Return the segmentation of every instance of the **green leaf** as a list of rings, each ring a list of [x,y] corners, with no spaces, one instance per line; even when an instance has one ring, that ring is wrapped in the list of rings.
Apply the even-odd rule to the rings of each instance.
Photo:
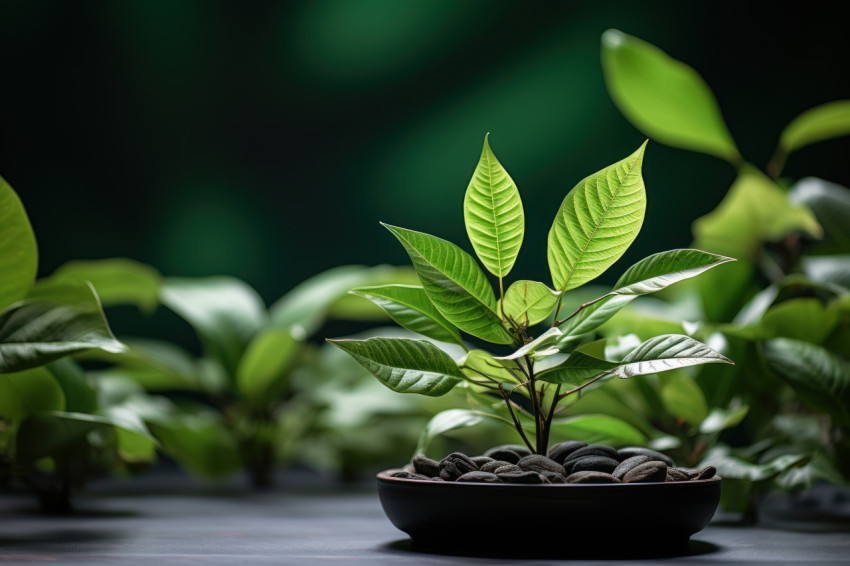
[[[97,296],[90,284],[81,282],[42,284],[34,288],[26,298],[0,311],[0,373],[16,372],[46,364],[62,357],[95,348],[114,353],[125,351],[126,347],[116,340],[107,323]]]
[[[819,299],[808,297],[786,301],[773,306],[766,312],[759,325],[759,335],[764,338],[772,338],[783,337],[815,343],[821,343],[830,333],[837,323],[837,313],[824,307]]]
[[[739,152],[725,123],[717,103],[709,87],[695,70],[683,63],[670,57],[655,46],[613,29],[602,34],[602,65],[609,94],[622,113],[640,130],[648,136],[668,145],[710,154],[737,164],[740,160]]]
[[[503,307],[505,314],[519,324],[530,326],[540,323],[550,315],[557,304],[560,293],[552,290],[542,283],[524,280],[514,282],[508,289],[503,300]]]
[[[35,280],[38,264],[38,255],[35,237],[26,212],[18,196],[8,183],[0,176],[0,275],[0,309],[23,298],[32,286]]]
[[[521,347],[509,355],[495,358],[501,360],[514,360],[527,355],[541,355],[543,356],[557,353],[558,349],[546,348],[555,344],[563,335],[562,331],[558,328],[552,327],[532,341]]]
[[[467,232],[474,249],[484,266],[493,274],[501,279],[507,275],[513,267],[522,244],[524,233],[524,213],[520,195],[514,182],[496,158],[489,145],[487,133],[484,143],[480,159],[466,192],[464,202],[464,216]]]
[[[663,379],[660,395],[663,404],[666,410],[673,418],[680,419],[693,426],[699,426],[708,415],[708,408],[706,400],[701,388],[693,379],[683,374],[675,373]]]
[[[807,278],[815,283],[839,285],[845,289],[850,291],[850,255],[843,255],[839,256],[812,256],[802,258],[802,268]]]
[[[92,283],[104,306],[132,304],[147,312],[153,311],[159,305],[159,293],[162,277],[156,270],[149,266],[129,259],[116,258],[112,259],[85,261],[71,261],[60,267],[48,280],[55,282],[60,281],[88,281]]]
[[[726,446],[717,446],[709,451],[699,466],[713,465],[716,469],[719,475],[726,479],[738,479],[752,481],[763,481],[769,479],[790,468],[804,464],[807,460],[807,456],[800,454],[789,454],[783,455],[763,464],[752,464],[732,455]]]
[[[436,340],[450,343],[463,344],[458,331],[434,306],[429,299],[423,287],[410,285],[383,285],[385,286],[363,287],[353,289],[349,292],[368,299],[385,311],[394,321],[404,328]]]
[[[804,112],[793,120],[783,131],[780,137],[780,147],[788,153],[810,144],[850,134],[850,100],[840,100],[831,102],[815,107]]]
[[[537,377],[539,380],[563,385],[570,389],[581,387],[599,376],[608,374],[620,365],[615,362],[610,362],[580,351],[572,352],[566,361],[556,367],[539,373]]]
[[[811,211],[804,206],[793,204],[786,193],[771,180],[754,167],[748,165],[742,168],[736,180],[721,203],[711,212],[695,221],[693,229],[698,245],[711,249],[736,249],[745,256],[753,256],[761,249],[762,242],[779,240],[791,232],[800,231],[819,239],[823,231]]]
[[[476,425],[483,421],[486,415],[478,411],[459,409],[450,409],[441,412],[432,417],[422,430],[414,455],[425,454],[433,439],[449,431],[464,428],[468,428]]]
[[[586,333],[596,329],[638,296],[656,292],[681,281],[695,277],[715,267],[735,260],[731,258],[694,249],[678,249],[654,254],[641,260],[625,271],[610,293],[598,299],[560,327],[566,336],[573,336]]]
[[[249,400],[255,401],[267,398],[271,389],[286,372],[303,343],[292,335],[290,329],[280,328],[270,328],[258,333],[249,344],[239,363],[236,375],[237,379],[236,383],[238,392]]]
[[[489,353],[483,350],[472,350],[466,356],[460,366],[463,372],[468,378],[480,380],[482,373],[501,382],[516,383],[514,375],[510,372],[506,366],[495,358]]]
[[[332,344],[347,352],[382,383],[394,391],[404,393],[416,393],[429,396],[439,396],[447,393],[464,378],[463,373],[451,357],[432,344],[421,340],[378,338],[371,338],[366,340],[327,340]]]
[[[802,466],[792,467],[782,472],[776,481],[777,486],[785,490],[810,490],[816,482],[827,482],[833,485],[846,486],[847,482],[833,463],[820,453],[815,453],[810,460]]]
[[[819,253],[850,253],[850,224],[847,220],[850,216],[850,189],[812,176],[799,180],[788,195],[791,204],[807,206],[812,211],[823,229],[823,239],[814,245]]]
[[[642,225],[646,204],[645,186],[641,173],[641,168],[646,142],[630,156],[584,179],[568,193],[561,205],[548,236],[548,261],[555,289],[564,292],[580,286],[597,277],[620,258],[636,237]]]
[[[269,310],[272,324],[279,327],[292,328],[295,336],[302,339],[312,335],[319,329],[333,308],[346,297],[349,290],[356,287],[402,281],[408,277],[397,268],[389,266],[370,267],[355,265],[346,265],[327,270],[304,281],[292,289],[271,306]],[[386,281],[389,279],[400,279],[397,281]]]
[[[850,363],[819,346],[805,342],[784,338],[779,338],[765,342],[763,346],[765,359],[770,369],[783,378],[791,385],[802,400],[817,410],[828,413],[840,419],[846,424],[850,424]]]
[[[559,438],[584,441],[590,444],[598,443],[614,446],[642,446],[647,444],[647,437],[637,429],[625,421],[607,415],[597,414],[587,414],[564,419],[553,419],[551,429],[552,435]]]
[[[0,374],[0,416],[4,421],[19,422],[29,415],[48,411],[65,410],[65,395],[59,383],[46,368],[35,368],[16,373]]]
[[[377,306],[361,299],[363,298],[349,293],[336,300],[326,312],[326,318],[331,319],[354,321],[384,321],[387,317],[387,313]],[[420,286],[420,281],[415,271],[411,266],[397,267],[379,266],[371,269],[369,273],[374,272],[374,276],[369,276],[367,280],[357,285],[359,286],[408,285]]]
[[[749,407],[745,405],[735,409],[730,409],[714,408],[703,421],[700,425],[700,433],[705,434],[712,434],[717,433],[723,430],[737,426],[746,416],[749,411]]]
[[[263,302],[255,290],[240,280],[229,277],[209,277],[205,278],[166,278],[161,289],[161,302],[187,321],[199,335],[207,351],[222,363],[230,375],[235,375],[236,369],[249,341],[268,322]]]
[[[65,400],[64,410],[71,412],[92,413],[97,410],[97,390],[87,379],[83,370],[73,359],[65,358],[47,364],[46,368],[61,387]]]
[[[430,300],[445,318],[461,330],[484,340],[501,344],[509,344],[514,341],[504,328],[496,311],[497,305],[493,290],[484,273],[469,254],[449,242],[430,235],[389,225],[382,224],[396,236],[407,252]]]

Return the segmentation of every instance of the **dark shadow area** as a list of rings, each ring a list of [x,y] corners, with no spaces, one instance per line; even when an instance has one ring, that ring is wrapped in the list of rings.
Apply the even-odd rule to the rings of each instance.
[[[499,559],[546,560],[567,560],[651,559],[698,556],[704,556],[723,550],[720,546],[700,540],[690,540],[686,545],[680,546],[661,545],[655,546],[640,545],[633,543],[602,544],[585,546],[581,549],[569,544],[568,550],[562,546],[541,547],[531,550],[494,549],[492,542],[488,548],[462,549],[457,546],[437,547],[418,544],[409,539],[393,541],[383,546],[384,550],[420,554]]]

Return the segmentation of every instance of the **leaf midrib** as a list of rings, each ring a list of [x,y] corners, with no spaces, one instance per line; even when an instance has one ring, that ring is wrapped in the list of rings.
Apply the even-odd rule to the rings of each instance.
[[[489,188],[489,195],[491,202],[491,212],[493,219],[493,223],[496,239],[496,250],[498,269],[499,273],[498,276],[501,280],[503,271],[501,247],[501,241],[499,227],[496,216],[495,206],[495,199],[493,194],[492,169],[489,150],[484,154],[487,161],[488,184]]]
[[[571,268],[563,286],[560,291],[564,293],[581,259],[599,227],[605,219],[608,211],[618,196],[620,191],[626,180],[630,175],[640,156],[638,154],[626,173],[620,181],[614,194],[605,208],[602,215],[591,233],[581,251],[577,257],[575,262]]]

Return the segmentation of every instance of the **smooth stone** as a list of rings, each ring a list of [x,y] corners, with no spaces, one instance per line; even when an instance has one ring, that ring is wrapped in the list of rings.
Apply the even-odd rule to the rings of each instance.
[[[465,474],[472,471],[478,471],[478,467],[467,455],[456,452],[447,456],[439,462],[440,473],[440,477],[448,481],[452,481]]]
[[[501,480],[507,483],[534,484],[540,484],[547,480],[542,475],[536,472],[528,471],[521,471],[519,472],[510,472],[497,474]]]
[[[556,484],[561,484],[566,483],[566,476],[562,474],[558,473],[550,472],[541,472],[541,475],[548,480],[549,483]]]
[[[623,478],[623,483],[637,483],[660,482],[665,482],[667,474],[667,465],[663,462],[652,460],[639,465],[628,472]]]
[[[603,445],[589,445],[575,451],[567,457],[563,463],[563,466],[569,471],[572,462],[587,456],[600,456],[617,459],[617,451],[611,447]]]
[[[508,462],[512,464],[516,464],[520,460],[522,456],[516,452],[510,450],[494,449],[486,451],[485,455],[499,461],[504,461]]]
[[[545,456],[534,454],[522,458],[517,465],[524,470],[529,471],[534,471],[540,473],[547,472],[551,472],[564,475],[565,473],[564,467],[556,462]]]
[[[413,458],[412,464],[416,472],[430,478],[438,476],[440,472],[439,462],[425,456],[426,455],[419,454]]]
[[[586,471],[592,471],[610,474],[617,468],[619,462],[612,458],[604,456],[588,456],[577,459],[571,467],[571,473]]]
[[[622,461],[614,470],[612,474],[615,478],[622,480],[626,473],[627,473],[639,465],[651,461],[649,457],[642,455],[634,456]]]
[[[600,484],[621,483],[619,479],[615,478],[613,475],[601,472],[591,471],[581,471],[569,475],[566,479],[566,483],[593,484]]]
[[[694,480],[706,480],[715,477],[716,473],[716,468],[710,465],[700,469],[692,472],[688,472],[689,479]]]
[[[492,472],[498,474],[511,473],[518,473],[523,472],[522,468],[514,464],[508,464],[497,469]]]
[[[425,480],[429,480],[430,478],[424,475],[413,472],[403,470],[392,474],[391,477],[395,478],[404,479]]]
[[[691,479],[689,474],[685,471],[675,468],[668,468],[666,476],[666,481],[671,482],[688,481]]]
[[[505,444],[493,447],[483,453],[484,457],[485,456],[491,457],[495,459],[500,459],[490,453],[494,451],[504,450],[508,450],[517,453],[520,457],[525,456],[531,454],[531,452],[526,446],[517,444]]]
[[[493,473],[499,468],[505,466],[516,465],[509,462],[500,460],[494,460],[485,464],[480,467],[480,471],[488,472]]]
[[[470,458],[478,467],[479,469],[486,463],[494,461],[494,459],[486,456],[475,456]]]
[[[574,452],[579,449],[586,447],[587,443],[579,441],[567,441],[552,446],[548,451],[547,456],[554,461],[560,464],[563,464],[564,460]]]
[[[619,460],[622,461],[633,456],[642,455],[649,457],[651,460],[655,460],[663,462],[669,467],[674,467],[675,465],[673,461],[669,456],[648,448],[642,447],[628,447],[618,450]]]
[[[502,480],[496,475],[497,474],[479,471],[472,471],[474,472],[469,472],[459,477],[456,481],[459,482],[469,482],[492,483],[500,483]]]

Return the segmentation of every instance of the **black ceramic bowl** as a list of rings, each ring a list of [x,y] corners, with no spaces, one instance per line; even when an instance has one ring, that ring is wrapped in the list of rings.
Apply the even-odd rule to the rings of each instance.
[[[379,497],[385,513],[395,526],[409,535],[416,545],[441,550],[463,550],[489,549],[497,552],[500,546],[545,545],[566,555],[582,545],[614,544],[624,548],[631,546],[642,549],[685,549],[691,535],[703,529],[710,521],[718,506],[721,489],[721,479],[664,483],[596,484],[558,484],[536,485],[440,482],[392,478],[391,474],[399,470],[388,470],[377,475]]]

